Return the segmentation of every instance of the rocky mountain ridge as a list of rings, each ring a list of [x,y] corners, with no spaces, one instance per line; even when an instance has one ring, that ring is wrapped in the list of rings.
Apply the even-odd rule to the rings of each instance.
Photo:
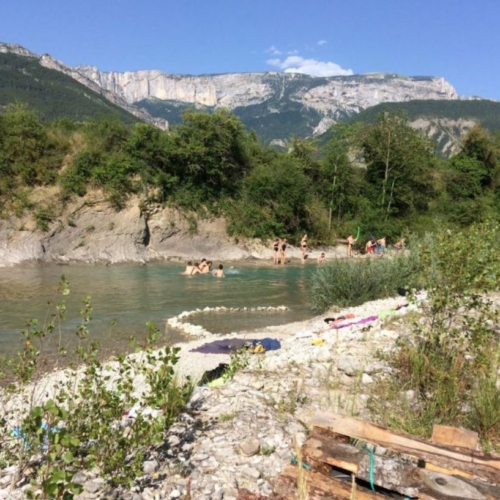
[[[165,120],[152,117],[143,109],[130,104],[118,95],[101,87],[89,79],[81,73],[57,60],[49,54],[38,55],[17,44],[0,43],[0,53],[10,53],[25,57],[37,59],[41,66],[58,71],[70,77],[89,88],[91,90],[101,95],[109,101],[127,111],[140,119],[153,124],[163,129],[168,128],[168,124]]]
[[[443,78],[431,77],[411,77],[392,74],[377,73],[363,75],[328,77],[316,77],[295,73],[239,73],[212,75],[189,76],[168,74],[160,71],[114,72],[103,72],[92,66],[77,66],[76,70],[97,85],[120,96],[130,104],[152,99],[169,102],[175,102],[217,109],[223,107],[233,110],[259,105],[266,103],[268,113],[280,112],[283,102],[288,101],[315,111],[320,115],[318,125],[324,117],[328,120],[315,132],[320,133],[334,121],[346,115],[351,115],[382,102],[399,102],[417,99],[459,99],[455,88]]]

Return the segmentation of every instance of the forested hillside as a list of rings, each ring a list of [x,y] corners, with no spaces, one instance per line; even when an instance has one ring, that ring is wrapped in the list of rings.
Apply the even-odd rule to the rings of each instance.
[[[0,109],[12,103],[20,103],[25,104],[38,113],[43,120],[50,120],[62,118],[67,118],[77,121],[84,121],[105,116],[111,116],[127,124],[138,123],[140,120],[121,108],[115,105],[99,94],[91,90],[64,73],[41,66],[37,58],[22,56],[7,52],[8,53],[0,53]]]
[[[463,119],[473,119],[482,125],[485,128],[491,131],[500,131],[500,102],[479,99],[477,100],[415,100],[404,102],[385,103],[374,106],[356,115],[349,120],[352,122],[374,122],[379,114],[384,112],[395,113],[405,113],[409,121],[413,121],[419,118],[434,118],[458,120]]]
[[[225,215],[230,233],[237,236],[268,238],[278,235],[296,238],[307,231],[312,243],[331,242],[360,228],[363,239],[373,233],[391,238],[436,227],[464,226],[490,218],[498,219],[500,204],[500,138],[476,125],[464,139],[460,151],[447,160],[437,157],[433,143],[420,132],[410,127],[407,118],[398,114],[380,114],[373,123],[334,126],[327,143],[320,147],[305,139],[293,139],[289,152],[281,152],[260,144],[255,133],[247,131],[238,117],[224,110],[210,114],[186,110],[182,123],[165,132],[145,123],[128,126],[116,120],[104,118],[82,124],[67,120],[43,124],[34,112],[24,107],[13,106],[0,116],[0,203],[2,215],[32,213],[42,231],[56,217],[58,208],[71,198],[84,196],[89,188],[100,188],[117,211],[122,209],[131,193],[141,197],[144,214],[152,206],[160,204],[180,208],[194,218],[209,215]],[[32,193],[37,186],[54,186],[58,194],[56,200],[33,200]]]

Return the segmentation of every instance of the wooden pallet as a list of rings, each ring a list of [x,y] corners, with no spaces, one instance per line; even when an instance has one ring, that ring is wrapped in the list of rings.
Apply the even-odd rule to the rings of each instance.
[[[287,499],[378,500],[390,498],[433,500],[487,500],[500,499],[500,457],[483,453],[477,450],[477,433],[451,427],[435,426],[431,441],[395,432],[377,425],[353,418],[325,412],[318,412],[312,420],[313,429],[302,449],[302,462],[306,468],[291,464],[286,467],[276,482],[272,499]],[[245,492],[246,496],[239,496],[238,500],[258,500],[267,498]]]

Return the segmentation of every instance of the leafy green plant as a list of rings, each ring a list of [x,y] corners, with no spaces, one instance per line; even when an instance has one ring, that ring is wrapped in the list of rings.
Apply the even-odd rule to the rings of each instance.
[[[148,334],[139,352],[129,356],[121,355],[107,362],[102,362],[98,345],[88,340],[92,309],[89,297],[83,303],[80,323],[76,329],[77,345],[73,352],[69,350],[60,328],[67,309],[64,302],[51,302],[50,320],[40,325],[36,320],[30,321],[27,329],[23,331],[23,347],[1,372],[7,388],[1,399],[6,406],[0,426],[0,466],[16,465],[18,477],[28,474],[34,488],[28,493],[32,498],[57,499],[70,499],[82,490],[72,479],[77,470],[98,468],[102,477],[112,484],[131,484],[135,478],[142,474],[142,465],[147,448],[160,443],[165,432],[185,406],[192,392],[193,385],[189,379],[181,383],[175,376],[174,368],[178,360],[179,348],[154,349],[159,333],[158,329],[148,323]],[[54,364],[54,347],[59,356],[56,361],[67,365],[63,375],[51,385],[44,381],[42,373],[48,363]],[[58,291],[63,295],[69,294],[69,283],[63,277]],[[14,440],[12,436],[12,422],[16,422]]]
[[[37,228],[41,231],[45,232],[48,231],[49,225],[54,219],[54,214],[52,210],[48,208],[40,208],[35,212],[34,216]]]
[[[359,305],[365,302],[392,296],[397,292],[398,287],[413,287],[418,281],[419,262],[418,252],[414,251],[407,255],[402,255],[386,259],[368,259],[361,261],[353,259],[336,259],[318,269],[310,279],[309,290],[310,303],[314,311],[322,312],[332,306],[343,307]]]
[[[500,447],[500,398],[497,388],[497,374],[500,367],[497,345],[498,341],[497,325],[500,318],[499,306],[491,294],[497,290],[500,265],[496,256],[500,227],[495,223],[486,223],[461,231],[444,231],[430,235],[422,240],[420,252],[423,269],[422,277],[426,286],[428,298],[422,305],[422,315],[412,325],[411,335],[401,340],[398,353],[391,358],[398,377],[390,382],[394,385],[393,396],[410,391],[415,395],[410,403],[412,411],[404,411],[404,405],[395,406],[391,416],[392,424],[400,428],[418,430],[420,434],[430,435],[434,423],[463,425],[477,431],[484,443],[495,448]]]

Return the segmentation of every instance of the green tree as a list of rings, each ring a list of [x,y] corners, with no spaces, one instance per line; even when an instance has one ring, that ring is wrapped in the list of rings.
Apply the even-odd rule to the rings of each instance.
[[[482,166],[482,175],[480,181],[482,187],[491,187],[499,168],[499,157],[497,148],[492,138],[488,132],[477,124],[469,130],[465,136],[458,156],[460,158],[467,158],[475,160]]]
[[[235,207],[232,216],[231,229],[246,236],[266,238],[277,235],[284,236],[294,235],[308,227],[308,204],[310,196],[308,180],[297,160],[288,155],[279,154],[270,163],[256,165],[245,179],[242,196],[239,204]]]
[[[200,190],[206,201],[219,199],[225,196],[234,196],[238,191],[242,180],[251,167],[251,159],[248,153],[248,146],[249,136],[239,119],[223,109],[212,114],[196,112],[192,110],[186,111],[183,115],[183,124],[177,127],[173,133],[173,143],[172,162],[175,174],[186,184],[194,189]]]
[[[367,167],[367,181],[378,190],[378,204],[385,220],[392,214],[407,215],[415,211],[427,211],[428,202],[433,195],[432,176],[434,158],[431,142],[418,131],[410,127],[406,118],[400,115],[384,113],[379,116],[374,124],[366,126],[361,139],[363,154]]]
[[[350,152],[353,147],[353,129],[342,124],[338,124],[330,129],[331,133],[331,138],[325,148],[325,153],[324,158],[321,164],[321,178],[320,189],[322,197],[328,204],[329,218],[328,229],[331,230],[333,214],[335,213],[339,223],[345,213],[350,208],[354,209],[353,197],[356,193],[356,183],[355,176],[350,156]]]

